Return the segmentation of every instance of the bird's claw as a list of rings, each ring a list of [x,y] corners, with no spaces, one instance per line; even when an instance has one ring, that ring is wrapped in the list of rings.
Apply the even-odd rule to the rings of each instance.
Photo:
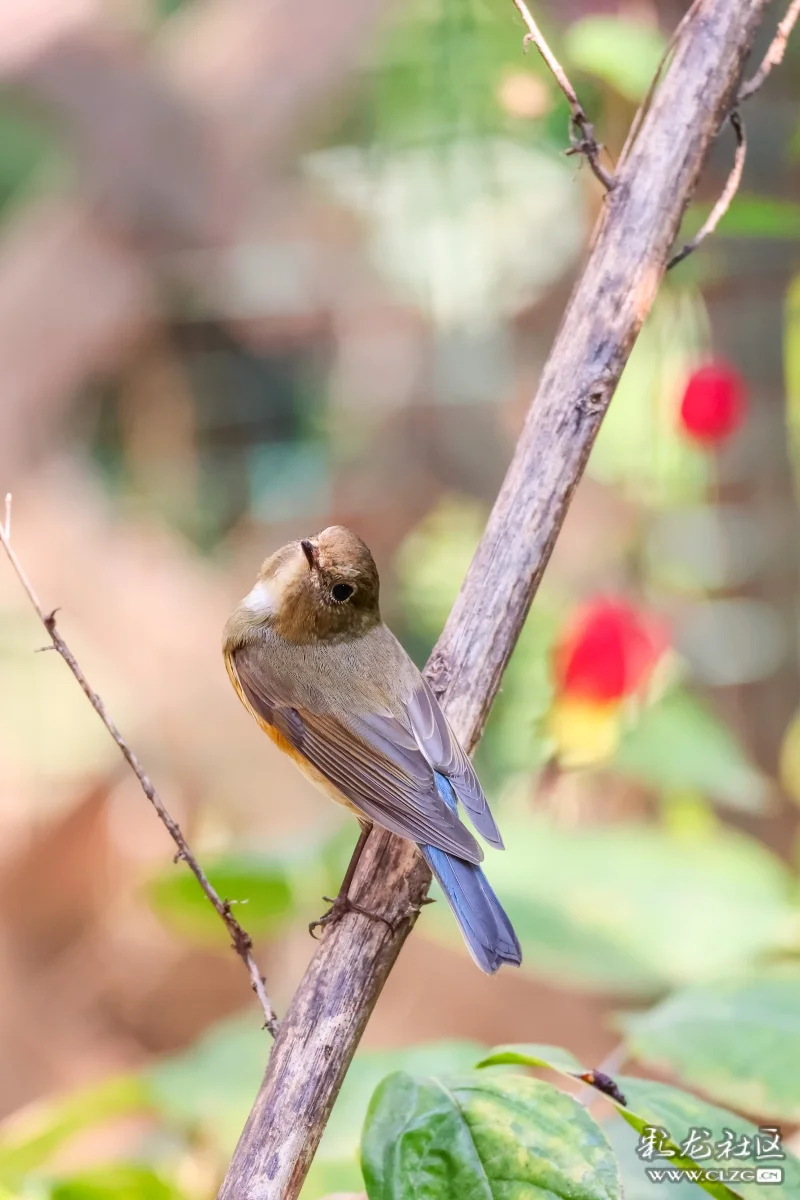
[[[369,910],[350,899],[348,895],[340,893],[334,898],[323,896],[324,900],[331,906],[321,917],[309,924],[308,929],[312,937],[317,938],[315,931],[318,927],[323,929],[330,925],[338,923],[347,912],[354,912],[372,919],[380,921],[387,926],[391,933],[395,933],[395,925],[382,915]]]
[[[401,920],[406,921],[414,920],[420,913],[423,907],[437,902],[435,897],[426,896],[415,904],[409,904]]]

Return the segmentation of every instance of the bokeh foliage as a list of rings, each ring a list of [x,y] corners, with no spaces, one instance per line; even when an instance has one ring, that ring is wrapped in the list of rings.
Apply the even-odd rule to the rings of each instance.
[[[639,1077],[618,1080],[630,1103],[621,1116],[637,1130],[660,1123],[677,1135],[690,1125],[753,1131],[741,1111],[760,1121],[800,1121],[800,1008],[798,870],[732,823],[766,814],[778,785],[756,766],[678,655],[652,695],[630,709],[617,753],[591,775],[595,789],[630,788],[643,800],[634,816],[573,822],[541,799],[553,751],[546,720],[553,697],[551,648],[580,588],[546,584],[525,624],[476,758],[507,839],[505,859],[490,855],[489,868],[518,930],[530,975],[619,998],[621,1032],[628,1057],[707,1096]],[[521,25],[507,12],[480,0],[417,0],[398,13],[348,109],[302,166],[370,225],[375,262],[404,297],[411,295],[434,327],[454,322],[496,325],[531,303],[574,266],[588,222],[574,160],[565,160],[567,109],[535,55],[520,58]],[[370,1200],[407,1200],[421,1179],[430,1200],[488,1187],[489,1194],[589,1200],[650,1195],[620,1121],[598,1123],[566,1090],[519,1073],[522,1068],[582,1071],[569,1051],[551,1047],[486,1048],[465,1041],[357,1055],[303,1193],[305,1200],[366,1186]],[[0,1198],[22,1200],[191,1200],[211,1194],[247,1115],[269,1048],[253,1013],[210,1029],[189,1051],[26,1111],[0,1129]],[[249,355],[225,345],[214,359],[187,353],[202,440],[200,504],[154,490],[144,502],[210,554],[245,510],[256,520],[299,517],[329,501],[333,463],[353,450],[359,430],[335,428],[328,416],[326,357]],[[654,551],[653,530],[711,509],[718,464],[681,438],[675,419],[676,396],[686,372],[709,353],[713,338],[694,265],[685,277],[667,283],[631,357],[587,469],[589,480],[620,498],[636,514],[607,575],[609,585],[664,608],[736,582],[713,557]],[[352,840],[349,826],[329,838],[271,846],[268,854],[239,844],[204,860],[210,877],[256,936],[278,938],[316,915],[320,893],[336,888]],[[436,640],[483,527],[487,507],[475,497],[455,493],[438,502],[402,543],[394,564],[403,639],[421,665]],[[630,18],[590,15],[562,29],[556,11],[547,29],[600,127],[642,99],[665,44],[663,34]],[[42,121],[14,106],[0,113],[0,204],[9,209],[48,172],[65,171],[57,142]],[[146,881],[144,891],[158,919],[189,942],[223,937],[194,880],[172,868]],[[795,248],[800,237],[800,204],[747,189],[738,196],[720,227],[720,238],[769,240]],[[145,1118],[137,1160],[72,1171],[58,1158],[81,1135],[122,1117]],[[800,275],[786,290],[784,342],[787,427],[795,472],[800,458]],[[128,487],[112,387],[91,430],[90,447],[113,497]],[[505,83],[523,70],[540,83],[540,111],[532,116],[503,100]],[[425,912],[414,934],[461,946],[444,904]],[[783,785],[800,796],[797,727],[785,745]],[[218,395],[236,444],[217,448]],[[784,1196],[800,1195],[800,1168],[789,1158]],[[541,236],[556,212],[562,219],[562,241]],[[697,203],[687,216],[686,231],[696,228],[709,206]],[[767,1198],[775,1192],[748,1186],[741,1195]],[[461,251],[476,248],[474,270]],[[162,0],[163,18],[179,5]],[[263,426],[264,394],[273,402]]]

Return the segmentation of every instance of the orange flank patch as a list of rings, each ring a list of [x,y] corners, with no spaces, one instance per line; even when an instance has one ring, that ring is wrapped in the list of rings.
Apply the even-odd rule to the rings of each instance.
[[[224,655],[227,672],[241,703],[280,751],[288,756],[311,782],[330,799],[342,805],[359,816],[360,811],[339,789],[335,788],[323,774],[314,767],[300,751],[275,727],[268,722],[252,708],[244,693],[233,663],[229,655]]]

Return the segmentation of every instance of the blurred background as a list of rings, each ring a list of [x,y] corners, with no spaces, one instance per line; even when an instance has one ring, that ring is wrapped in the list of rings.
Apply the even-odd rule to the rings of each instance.
[[[314,948],[306,929],[340,879],[358,828],[315,793],[248,720],[227,681],[219,650],[222,626],[266,555],[287,540],[344,522],[369,542],[381,570],[383,615],[421,666],[436,639],[482,529],[604,199],[599,184],[568,147],[567,108],[535,52],[522,55],[522,25],[509,0],[343,0],[332,6],[305,0],[33,0],[0,4],[0,487],[14,492],[13,542],[47,609],[60,605],[59,626],[221,892],[253,935],[274,1005],[283,1012]],[[618,1017],[678,989],[794,963],[800,950],[798,803],[800,799],[798,473],[800,456],[800,37],[745,114],[750,147],[742,188],[717,236],[669,276],[627,368],[479,748],[476,762],[510,848],[486,865],[523,941],[524,969],[487,979],[475,969],[443,904],[425,909],[380,1000],[303,1196],[361,1190],[355,1150],[367,1096],[395,1065],[474,1062],[476,1046],[515,1041],[559,1042],[596,1065],[616,1046]],[[261,1075],[270,1045],[239,960],[110,740],[57,655],[33,653],[46,639],[7,564],[0,564],[0,1107],[0,1196],[193,1200],[213,1196]],[[534,9],[613,159],[686,3],[669,0],[537,0]],[[727,178],[734,142],[724,130],[685,224],[697,229]],[[782,11],[771,6],[762,52]]]

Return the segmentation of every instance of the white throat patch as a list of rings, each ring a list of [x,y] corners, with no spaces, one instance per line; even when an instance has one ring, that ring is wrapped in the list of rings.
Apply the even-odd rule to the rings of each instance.
[[[279,607],[279,598],[271,584],[260,579],[243,600],[242,605],[255,615],[262,617],[274,616],[277,612]]]

